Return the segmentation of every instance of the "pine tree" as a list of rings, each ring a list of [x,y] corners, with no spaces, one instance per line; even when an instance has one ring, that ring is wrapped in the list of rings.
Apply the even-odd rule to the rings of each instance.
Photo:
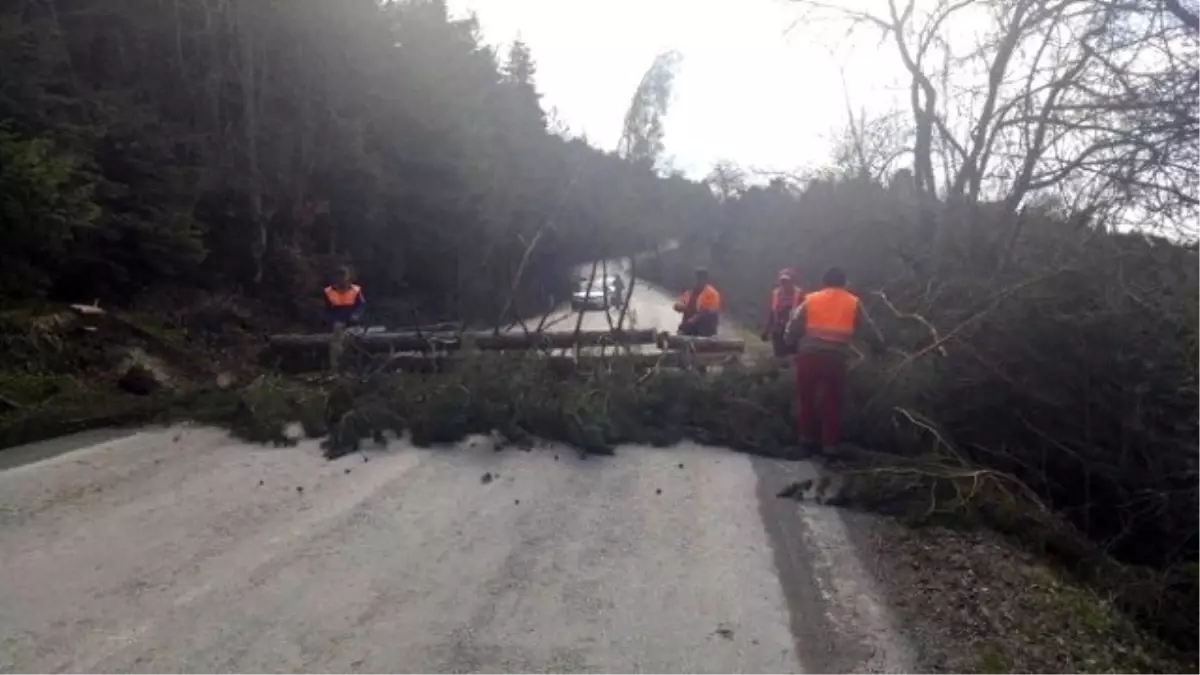
[[[536,65],[529,47],[518,37],[510,47],[506,63],[503,68],[504,82],[514,91],[514,99],[518,114],[532,115],[538,120],[540,127],[544,129],[546,125],[546,116],[540,104],[541,95],[536,88]]]
[[[602,248],[623,255],[648,242],[673,238],[696,220],[666,212],[667,200],[695,213],[707,204],[690,182],[670,183],[611,154],[548,131],[531,47],[519,38],[498,57],[482,40],[476,19],[451,17],[445,0],[291,0],[287,2],[84,0],[68,3],[0,3],[0,119],[6,119],[0,199],[25,215],[0,221],[0,270],[32,292],[72,301],[85,294],[115,302],[133,299],[140,290],[196,286],[271,296],[300,309],[333,267],[349,262],[372,295],[374,311],[394,301],[407,322],[413,313],[494,319],[496,295],[507,295],[512,271],[537,231],[552,226],[525,276],[552,284]]]

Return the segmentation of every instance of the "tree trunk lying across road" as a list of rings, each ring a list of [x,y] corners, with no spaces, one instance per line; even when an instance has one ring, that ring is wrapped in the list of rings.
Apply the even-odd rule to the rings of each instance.
[[[347,343],[367,352],[404,352],[457,351],[465,340],[481,350],[515,350],[537,348],[570,348],[577,346],[653,344],[657,340],[653,330],[615,331],[604,331],[558,332],[494,334],[469,333],[462,335],[451,333],[369,333],[358,335],[347,335]],[[272,347],[281,350],[323,347],[329,344],[330,333],[315,334],[285,334],[269,336],[269,342]]]
[[[660,334],[657,344],[664,349],[691,351],[699,353],[742,353],[745,349],[744,340],[727,338],[694,337],[668,334]]]
[[[478,336],[474,340],[475,347],[482,350],[492,350],[542,348],[571,348],[576,346],[587,347],[607,345],[647,345],[656,343],[656,336],[654,330],[633,330],[625,331],[595,330],[593,331],[565,332],[517,333]]]
[[[402,333],[370,333],[358,335],[346,334],[346,344],[352,343],[359,349],[371,352],[383,352],[396,351],[400,352],[447,351],[453,351],[459,348],[460,340],[456,334],[446,333],[419,334],[411,332]],[[330,342],[331,333],[316,333],[314,334],[282,334],[269,336],[268,341],[272,348],[282,351],[295,349],[326,348]]]
[[[629,353],[605,355],[593,354],[582,354],[577,357],[569,354],[542,355],[537,353],[531,354],[530,358],[548,362],[555,367],[561,367],[569,372],[609,367],[631,367],[635,369],[668,368],[686,368],[725,365],[736,356],[726,353],[690,354],[679,352],[657,352],[653,353]],[[424,373],[447,372],[469,360],[463,353],[453,354],[427,355],[404,353],[391,356],[378,363],[376,367],[383,370]]]

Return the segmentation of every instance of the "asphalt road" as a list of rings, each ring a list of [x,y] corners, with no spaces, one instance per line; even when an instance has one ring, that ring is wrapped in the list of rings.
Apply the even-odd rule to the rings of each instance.
[[[624,447],[613,457],[583,459],[565,446],[496,452],[488,439],[474,439],[458,448],[418,449],[398,441],[383,449],[326,462],[314,441],[283,449],[246,445],[215,429],[179,427],[64,439],[16,451],[0,479],[0,671],[425,672],[907,672],[913,663],[848,540],[845,524],[833,509],[773,497],[787,481],[817,475],[813,465],[757,459],[720,449],[686,445],[664,449]],[[674,318],[663,296],[647,315]]]
[[[623,261],[609,261],[607,275],[622,277],[626,283],[624,293],[629,293],[629,284],[634,284],[622,326],[626,329],[650,329],[675,333],[680,322],[680,314],[673,309],[675,296],[686,289],[662,289],[643,280],[632,280],[626,265]],[[569,301],[565,300],[554,311],[542,318],[525,322],[525,327],[532,331],[541,325],[543,330],[554,332],[573,332],[578,322],[581,331],[608,330],[618,325],[622,311],[620,307],[611,307],[606,310],[593,309],[580,313],[572,310]],[[738,332],[728,320],[721,322],[718,334],[723,337],[738,337]],[[591,274],[591,264],[576,269],[578,275],[586,279]],[[596,284],[603,278],[604,270],[596,268]],[[509,331],[518,332],[524,329],[519,325],[509,327]]]

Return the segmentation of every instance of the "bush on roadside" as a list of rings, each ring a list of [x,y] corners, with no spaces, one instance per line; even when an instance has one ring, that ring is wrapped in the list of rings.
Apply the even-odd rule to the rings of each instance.
[[[802,192],[756,188],[726,203],[726,224],[711,243],[711,251],[686,250],[664,255],[664,264],[647,270],[652,279],[673,288],[687,285],[694,261],[707,259],[728,311],[743,322],[759,321],[775,268],[798,268],[804,286],[814,288],[827,265],[842,265],[897,352],[855,367],[846,435],[865,446],[908,458],[933,452],[1014,477],[1103,550],[1123,561],[1159,570],[1174,614],[1166,630],[1194,646],[1196,638],[1197,590],[1194,571],[1198,552],[1198,455],[1197,262],[1196,249],[1164,238],[1096,230],[1083,220],[1056,217],[1049,208],[1030,208],[1010,219],[999,206],[924,209],[902,191],[857,181],[815,182]]]

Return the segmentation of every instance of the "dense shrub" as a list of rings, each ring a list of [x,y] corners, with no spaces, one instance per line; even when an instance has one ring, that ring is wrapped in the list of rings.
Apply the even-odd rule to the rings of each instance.
[[[707,260],[731,314],[747,322],[759,322],[775,268],[794,266],[810,288],[829,264],[844,266],[895,350],[885,359],[868,360],[855,367],[847,435],[865,446],[908,455],[937,451],[1014,475],[1094,541],[1123,561],[1165,569],[1194,569],[1197,556],[1198,419],[1197,356],[1197,258],[1195,248],[1157,237],[1100,231],[1032,209],[1008,220],[999,208],[922,210],[902,193],[876,185],[852,182],[817,182],[800,192],[756,188],[725,204],[727,228],[717,232],[710,250],[695,248],[671,254],[651,274],[671,286],[684,286],[696,261]],[[1195,573],[1182,592],[1195,617]]]

